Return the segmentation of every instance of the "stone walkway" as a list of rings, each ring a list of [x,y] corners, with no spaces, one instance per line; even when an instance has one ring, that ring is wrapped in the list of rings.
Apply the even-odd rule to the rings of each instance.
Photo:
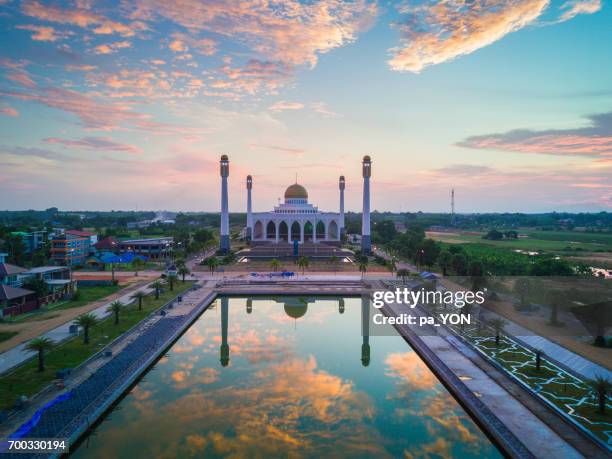
[[[547,357],[552,359],[569,369],[571,371],[587,379],[593,379],[598,376],[606,376],[612,380],[612,372],[605,368],[551,341],[544,337],[536,335],[532,332],[523,327],[496,313],[483,308],[481,314],[485,321],[495,318],[502,318],[508,324],[503,328],[506,333],[521,342],[534,349],[541,349]]]

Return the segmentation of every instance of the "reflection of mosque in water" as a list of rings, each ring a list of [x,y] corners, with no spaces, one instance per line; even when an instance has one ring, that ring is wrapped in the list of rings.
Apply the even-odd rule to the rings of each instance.
[[[264,297],[259,297],[258,300],[273,301],[284,304],[285,313],[290,317],[296,320],[302,317],[306,314],[309,303],[314,303],[316,300],[312,298],[292,296],[270,298]],[[221,297],[221,309],[222,343],[220,347],[220,362],[223,367],[228,366],[230,359],[230,347],[228,341],[229,309],[229,297]],[[369,328],[369,297],[361,296],[362,330],[361,362],[364,367],[369,365],[370,361]],[[253,310],[253,299],[249,297],[246,301],[246,310],[247,314],[251,314]],[[345,303],[344,298],[338,298],[338,313],[343,314],[345,310]]]

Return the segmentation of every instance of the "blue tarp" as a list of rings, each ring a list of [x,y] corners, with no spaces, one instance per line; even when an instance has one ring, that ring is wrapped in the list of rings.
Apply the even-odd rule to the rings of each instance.
[[[135,255],[134,252],[127,252],[123,254],[119,255],[109,252],[105,252],[98,257],[102,262],[106,264],[115,263],[132,263],[135,258],[139,258],[144,261],[146,261],[147,257],[139,255]]]
[[[434,280],[438,279],[438,276],[433,273],[425,271],[424,271],[420,273],[420,277],[421,277],[424,279],[430,280]]]
[[[72,391],[70,391],[60,395],[51,401],[46,404],[40,409],[36,411],[32,418],[22,425],[16,432],[9,436],[9,439],[19,439],[26,435],[29,431],[33,429],[39,421],[44,411],[45,411],[56,404],[68,399],[72,396]]]

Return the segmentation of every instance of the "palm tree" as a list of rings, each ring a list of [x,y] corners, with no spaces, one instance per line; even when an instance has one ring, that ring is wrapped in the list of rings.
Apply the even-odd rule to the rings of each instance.
[[[367,271],[368,267],[368,259],[364,257],[359,262],[359,271],[361,272],[362,276],[363,277]]]
[[[84,344],[89,344],[89,329],[94,326],[97,322],[97,318],[91,313],[87,313],[80,316],[75,320],[75,324],[82,327],[84,331]]]
[[[114,324],[117,325],[119,324],[119,314],[123,308],[123,304],[119,301],[115,301],[111,303],[107,309],[107,312],[110,312],[114,313]]]
[[[612,390],[612,382],[606,377],[601,375],[597,375],[595,379],[589,381],[589,385],[592,392],[597,396],[598,400],[599,409],[599,413],[605,414],[606,405],[608,393]]]
[[[207,265],[212,276],[214,276],[214,272],[218,266],[219,264],[219,260],[215,257],[214,256],[206,259],[205,261],[206,267]]]
[[[174,285],[177,278],[177,276],[173,274],[172,274],[167,277],[170,288],[170,291],[173,291]]]
[[[540,371],[541,365],[541,357],[542,359],[543,351],[540,349],[536,349],[535,351],[536,369],[538,371]]]
[[[130,297],[131,299],[138,300],[138,309],[139,311],[142,310],[142,300],[148,295],[142,291],[137,291]]]
[[[158,300],[159,298],[160,291],[163,286],[163,283],[159,280],[158,280],[154,282],[149,286],[155,289],[155,299]]]
[[[495,333],[495,340],[496,346],[499,346],[501,333],[503,332],[504,328],[507,324],[507,323],[504,319],[500,318],[494,318],[489,321],[489,325],[494,329]]]
[[[135,276],[138,276],[138,272],[145,264],[143,260],[143,259],[138,256],[135,256],[132,262],[132,266],[135,272]]]
[[[437,262],[442,271],[443,276],[446,276],[449,268],[452,266],[452,254],[447,250],[443,250],[439,253],[438,257]]]
[[[332,266],[335,275],[338,269],[338,265],[340,261],[339,257],[338,257],[335,255],[330,258],[330,263]]]
[[[186,265],[183,265],[179,267],[177,273],[182,276],[182,281],[184,284],[185,280],[185,276],[191,273],[191,272],[187,267]]]
[[[410,275],[410,271],[407,269],[401,269],[397,270],[397,276],[401,278],[403,283],[405,283],[407,279]]]
[[[281,267],[281,264],[279,260],[275,258],[270,261],[270,265],[271,269],[275,272]]]
[[[30,341],[26,346],[26,349],[29,350],[34,351],[38,353],[38,372],[44,371],[44,352],[52,348],[54,344],[52,340],[48,338],[44,337],[40,337]]]
[[[302,269],[302,274],[304,275],[306,267],[307,269],[309,265],[309,258],[305,256],[301,256],[298,260],[297,263],[298,267]]]
[[[385,265],[392,275],[397,271],[397,260],[393,257],[390,258],[390,259],[386,261]]]

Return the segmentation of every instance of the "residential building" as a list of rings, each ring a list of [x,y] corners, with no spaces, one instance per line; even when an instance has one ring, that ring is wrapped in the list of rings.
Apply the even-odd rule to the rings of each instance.
[[[94,245],[94,249],[96,253],[108,252],[112,252],[114,253],[119,251],[119,243],[115,239],[109,236],[102,239],[95,244]]]
[[[0,317],[16,315],[31,311],[39,307],[39,303],[36,297],[36,293],[30,290],[12,287],[8,285],[0,284]]]
[[[89,246],[88,253],[91,253],[92,247],[94,245],[98,242],[98,236],[95,234],[90,232],[77,230],[66,230],[65,233],[66,234],[75,236],[80,237],[88,238],[89,240]]]
[[[18,266],[2,262],[0,265],[0,285],[7,285],[14,288],[18,288],[22,286],[22,274],[26,272],[27,270]]]
[[[22,240],[25,253],[29,254],[41,248],[47,240],[47,230],[34,230],[29,232],[14,232],[10,234],[13,236],[20,236]]]
[[[67,232],[52,239],[51,244],[51,258],[54,263],[58,265],[69,266],[76,266],[83,265],[86,259],[89,255],[91,245],[89,236],[81,236]]]

